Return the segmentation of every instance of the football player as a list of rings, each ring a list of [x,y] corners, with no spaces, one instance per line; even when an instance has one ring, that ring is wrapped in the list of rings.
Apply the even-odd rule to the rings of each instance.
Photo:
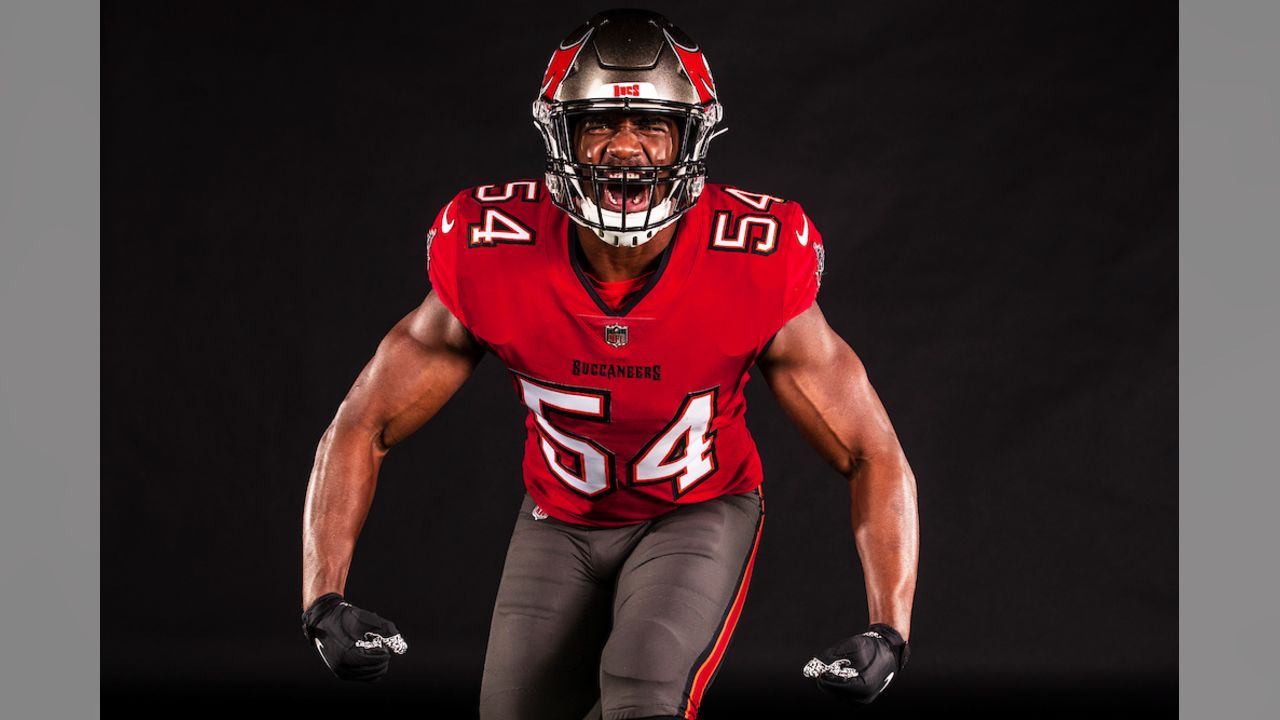
[[[815,300],[823,274],[824,246],[820,232],[796,201],[706,181],[705,159],[723,112],[708,63],[695,42],[659,14],[617,9],[599,14],[570,34],[554,52],[532,107],[546,149],[546,177],[464,189],[444,205],[426,238],[431,291],[422,304],[391,330],[345,399],[320,443],[304,510],[303,628],[331,670],[344,679],[375,680],[407,645],[393,624],[343,600],[354,544],[373,497],[378,468],[387,451],[433,417],[489,351],[506,364],[514,391],[528,410],[523,475],[526,494],[512,535],[492,620],[480,700],[482,719],[695,717],[725,653],[744,603],[762,528],[761,463],[744,419],[744,384],[757,365],[789,417],[848,483],[854,536],[865,574],[870,626],[796,666],[824,689],[870,703],[905,666],[918,552],[915,482],[898,440],[856,354],[828,325]]]

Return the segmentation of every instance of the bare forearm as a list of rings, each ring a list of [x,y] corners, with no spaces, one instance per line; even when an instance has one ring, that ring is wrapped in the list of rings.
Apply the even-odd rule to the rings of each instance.
[[[471,374],[485,350],[432,292],[384,337],[376,353],[358,377],[319,444],[307,494],[303,522],[303,571],[302,594],[304,608],[323,593],[343,592],[355,545],[372,503],[380,465],[389,448],[426,424]]]
[[[303,608],[308,607],[317,597],[330,592],[343,592],[356,541],[372,503],[379,467],[385,454],[376,432],[335,422],[326,432],[318,448],[305,503],[303,523],[303,575],[302,594]]]
[[[906,639],[909,635],[918,559],[919,532],[915,482],[909,466],[900,453],[895,457],[859,461],[849,479],[852,527],[865,579],[870,622],[892,625]]]

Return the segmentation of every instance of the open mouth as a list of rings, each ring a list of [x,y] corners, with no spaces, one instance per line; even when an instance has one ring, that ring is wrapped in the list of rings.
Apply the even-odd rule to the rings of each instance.
[[[623,181],[623,172],[607,174],[610,181],[600,185],[600,203],[603,209],[614,212],[625,212],[630,213],[643,212],[649,208],[653,186],[640,181],[640,176],[635,173],[627,173],[625,187]]]

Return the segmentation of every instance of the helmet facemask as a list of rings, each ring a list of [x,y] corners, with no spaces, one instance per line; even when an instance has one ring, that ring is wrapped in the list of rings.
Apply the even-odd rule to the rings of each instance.
[[[547,147],[547,184],[554,203],[581,224],[591,229],[604,241],[614,246],[637,246],[651,239],[658,231],[674,222],[695,203],[703,188],[706,175],[705,156],[719,108],[716,104],[710,112],[701,108],[655,100],[638,101],[628,98],[621,100],[584,100],[553,105],[542,100],[535,102],[534,115]],[[661,165],[582,162],[576,156],[575,128],[585,117],[612,112],[641,115],[658,114],[673,121],[676,131],[673,162]]]

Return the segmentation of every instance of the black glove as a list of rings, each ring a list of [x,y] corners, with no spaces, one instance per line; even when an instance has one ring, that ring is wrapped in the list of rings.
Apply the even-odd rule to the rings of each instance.
[[[905,666],[909,657],[909,647],[898,632],[889,625],[873,624],[864,632],[841,641],[810,660],[804,668],[804,675],[815,679],[820,688],[864,704],[872,702]]]
[[[343,601],[343,597],[337,593],[329,593],[315,600],[302,616],[304,634],[314,645],[328,668],[341,680],[374,681],[386,673],[392,652],[403,655],[407,650],[407,645],[394,624],[371,612],[363,610]]]

